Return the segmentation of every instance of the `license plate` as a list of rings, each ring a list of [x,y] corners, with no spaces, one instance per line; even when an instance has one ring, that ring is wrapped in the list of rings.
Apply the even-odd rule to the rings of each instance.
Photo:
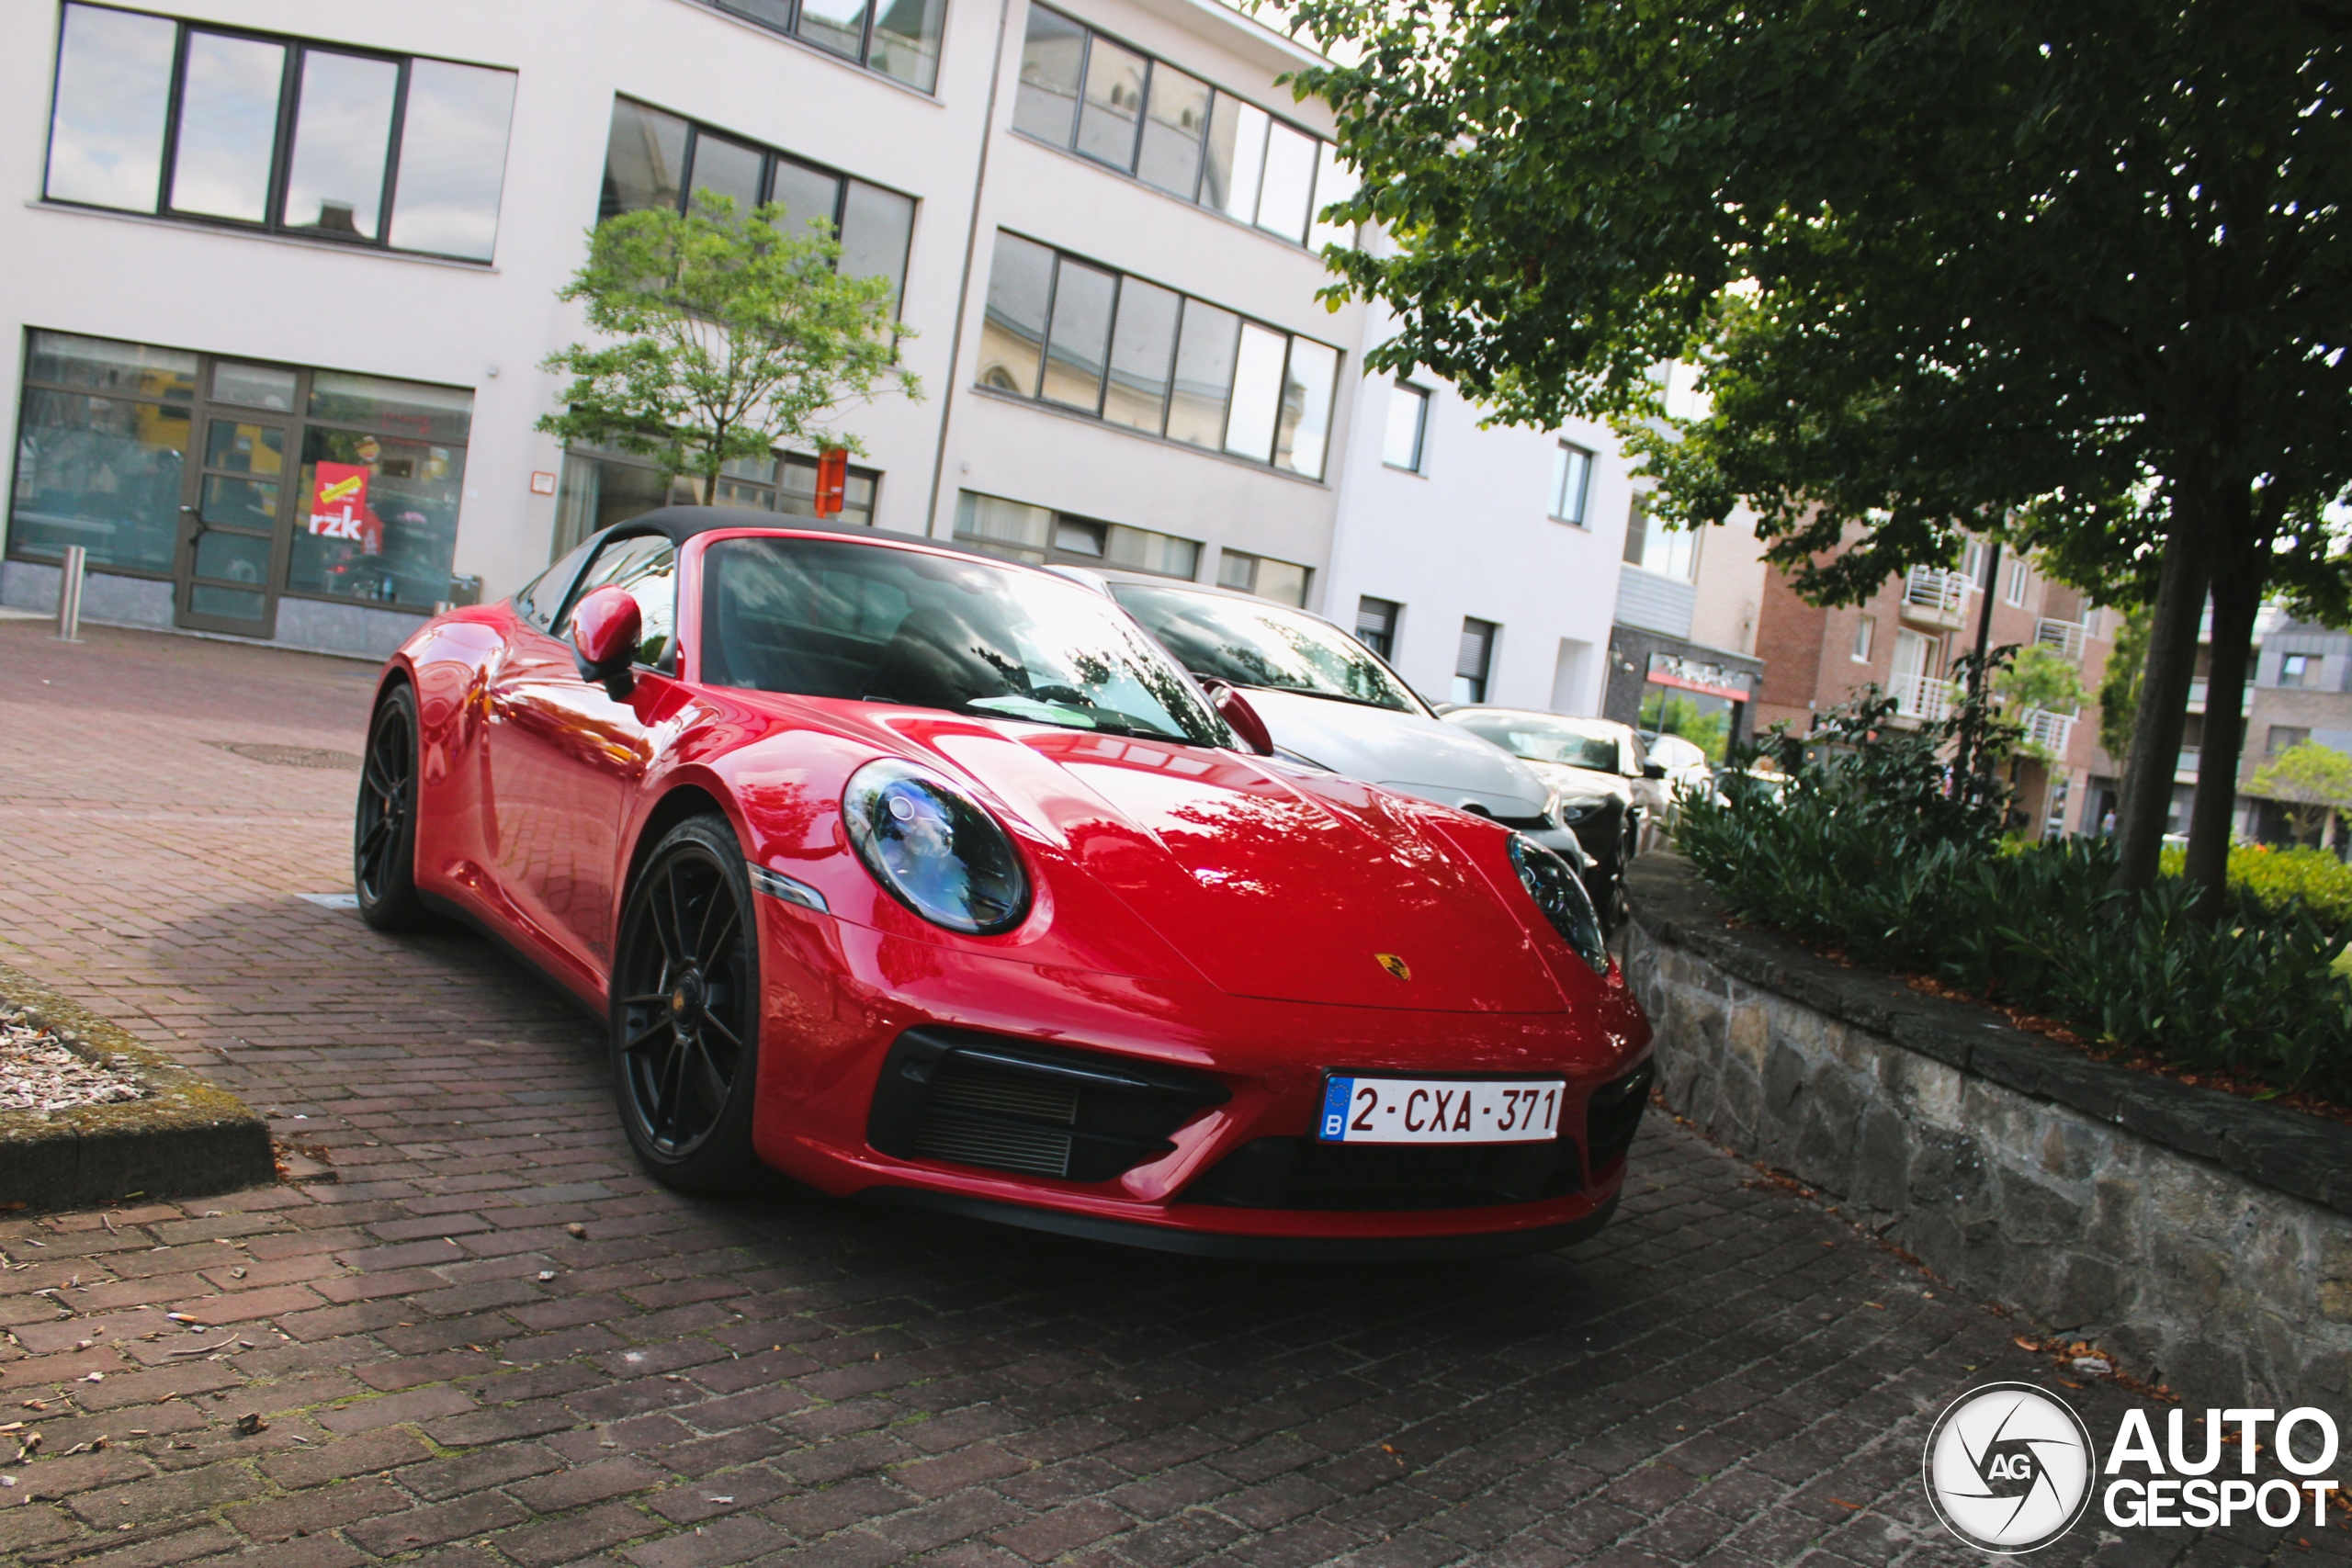
[[[1500,1144],[1548,1141],[1556,1135],[1565,1080],[1433,1080],[1334,1076],[1329,1078],[1318,1130],[1318,1142],[1371,1144]]]

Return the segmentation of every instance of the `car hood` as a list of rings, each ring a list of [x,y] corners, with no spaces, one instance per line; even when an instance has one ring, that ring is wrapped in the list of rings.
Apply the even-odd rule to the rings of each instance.
[[[1485,1012],[1558,1012],[1566,1002],[1537,942],[1540,916],[1510,906],[1495,872],[1476,863],[1460,837],[1501,833],[1360,783],[1325,775],[1295,777],[1237,753],[1072,731],[964,722],[894,725],[910,750],[969,779],[1044,851],[1046,886],[1058,910],[1076,911],[1096,887],[1107,892],[1216,987],[1232,995],[1301,1002]],[[1068,941],[1084,943],[1091,932],[1064,931]],[[1402,960],[1401,977],[1380,955]]]
[[[1253,687],[1247,700],[1263,719],[1276,746],[1349,777],[1376,783],[1395,791],[1457,808],[1475,807],[1494,817],[1522,818],[1540,815],[1550,792],[1546,784],[1521,761],[1461,727],[1422,715]]]
[[[1565,764],[1521,759],[1536,774],[1569,799],[1589,799],[1611,795],[1621,801],[1630,801],[1633,792],[1627,780],[1621,774]]]

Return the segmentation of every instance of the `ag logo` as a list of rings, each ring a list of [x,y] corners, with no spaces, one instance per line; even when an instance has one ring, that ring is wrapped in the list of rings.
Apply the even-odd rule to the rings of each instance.
[[[2090,1505],[2097,1459],[2087,1428],[2069,1405],[2035,1386],[2003,1382],[1971,1390],[1944,1411],[1932,1428],[1926,1446],[1924,1477],[1930,1500],[1942,1522],[1967,1544],[1995,1554],[2031,1552],[2057,1540],[2076,1523]]]
[[[1374,953],[1374,957],[1377,964],[1393,977],[1400,981],[1408,981],[1410,977],[1410,968],[1401,956],[1391,953]]]

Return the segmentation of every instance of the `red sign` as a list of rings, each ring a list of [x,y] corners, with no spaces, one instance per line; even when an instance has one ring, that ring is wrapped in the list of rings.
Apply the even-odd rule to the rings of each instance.
[[[822,451],[819,459],[814,504],[816,514],[820,517],[831,516],[842,512],[846,480],[847,453],[842,447]]]
[[[1727,670],[1719,665],[1696,661],[1667,653],[1653,653],[1650,657],[1646,682],[1740,703],[1748,699],[1751,676],[1746,671]]]
[[[360,543],[363,555],[380,553],[383,525],[368,504],[368,487],[372,471],[368,466],[318,462],[308,521],[309,534]]]

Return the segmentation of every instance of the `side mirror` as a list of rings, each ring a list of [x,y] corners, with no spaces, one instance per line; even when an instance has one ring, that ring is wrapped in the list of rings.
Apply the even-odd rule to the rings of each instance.
[[[633,661],[642,633],[640,608],[633,596],[618,586],[606,586],[590,592],[576,606],[571,618],[576,666],[582,680],[601,683],[615,701],[626,700],[634,686]]]
[[[1668,775],[1668,770],[1663,764],[1653,762],[1646,762],[1643,765],[1642,775],[1646,780],[1657,781],[1664,780]]]
[[[1204,682],[1216,710],[1250,750],[1259,755],[1272,755],[1275,750],[1267,727],[1238,689],[1222,681],[1211,679]]]

